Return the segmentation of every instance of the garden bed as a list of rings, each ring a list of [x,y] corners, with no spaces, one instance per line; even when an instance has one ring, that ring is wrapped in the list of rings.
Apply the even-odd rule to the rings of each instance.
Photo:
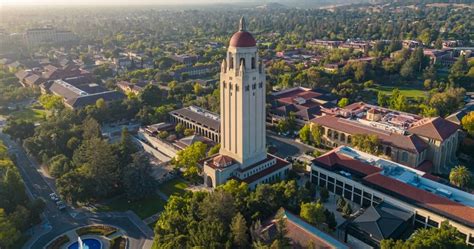
[[[80,228],[76,230],[77,235],[80,236],[90,234],[96,234],[106,236],[110,235],[118,231],[116,228],[108,226],[102,225],[96,225],[92,226],[89,226]]]
[[[69,242],[70,241],[68,237],[66,235],[62,235],[50,243],[46,248],[49,249],[58,249],[63,245]]]

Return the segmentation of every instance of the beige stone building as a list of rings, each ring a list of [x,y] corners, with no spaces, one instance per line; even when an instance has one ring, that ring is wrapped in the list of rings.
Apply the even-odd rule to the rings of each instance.
[[[257,184],[285,178],[290,168],[291,164],[275,156],[266,153],[265,104],[265,75],[263,63],[259,59],[256,42],[252,35],[246,31],[244,18],[240,23],[240,30],[232,36],[226,56],[221,65],[220,84],[220,115],[221,147],[219,155],[204,160],[203,165],[206,185],[214,187],[224,183],[229,179],[234,178],[248,183],[250,188],[254,188]]]
[[[381,146],[379,149],[381,156],[402,164],[420,169],[427,172],[444,173],[449,173],[450,168],[455,164],[456,160],[455,154],[458,146],[458,125],[439,117],[435,118],[423,118],[413,114],[405,113],[360,102],[349,105],[344,108],[338,108],[334,109],[332,115],[328,115],[316,118],[311,121],[313,124],[317,124],[321,126],[323,130],[323,134],[322,139],[324,144],[329,147],[336,147],[342,145],[351,145],[353,136],[357,134],[366,134],[375,135],[381,140]]]

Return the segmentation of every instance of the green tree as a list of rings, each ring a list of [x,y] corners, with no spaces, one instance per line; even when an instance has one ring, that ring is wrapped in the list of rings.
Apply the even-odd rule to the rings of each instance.
[[[62,154],[60,154],[50,159],[48,168],[50,173],[53,177],[57,178],[73,170],[73,166],[69,158]]]
[[[158,106],[163,98],[162,94],[163,94],[161,89],[156,85],[152,84],[148,84],[139,95],[138,97],[142,104],[152,106]]]
[[[349,103],[349,99],[347,98],[341,98],[338,103],[338,106],[342,108],[348,105]]]
[[[346,200],[341,196],[340,195],[336,202],[337,210],[340,211],[341,211],[346,204]]]
[[[397,88],[396,88],[392,90],[392,93],[389,100],[389,108],[401,111],[405,111],[408,109],[406,97],[400,93],[399,89]]]
[[[98,138],[93,138],[85,141],[74,153],[73,158],[73,163],[79,167],[79,172],[92,182],[92,184],[86,182],[82,183],[76,188],[82,188],[91,190],[91,197],[96,198],[102,198],[110,194],[119,186],[120,180],[120,172],[118,171],[119,163],[117,155],[115,153],[113,146],[106,141]]]
[[[288,232],[286,225],[286,218],[284,215],[284,210],[280,209],[275,217],[276,221],[276,229],[277,231],[275,237],[275,241],[272,243],[271,248],[279,249],[288,248],[290,245],[290,239],[286,237]]]
[[[18,242],[19,238],[21,237],[21,233],[20,232],[15,226],[16,225],[11,222],[10,222],[8,218],[3,209],[0,209],[0,246],[6,248],[12,248],[13,245]]]
[[[98,110],[105,110],[107,107],[107,105],[104,99],[103,98],[99,98],[98,100],[97,98],[95,105]]]
[[[449,175],[449,179],[452,184],[457,186],[459,187],[463,187],[469,184],[469,183],[472,179],[472,175],[468,168],[462,165],[459,165],[453,168],[452,168]]]
[[[464,104],[464,98],[466,91],[462,88],[447,88],[444,92],[436,93],[432,95],[428,102],[429,106],[437,110],[440,116],[445,116],[455,111]]]
[[[78,202],[86,202],[90,200],[91,190],[92,192],[90,184],[94,184],[82,174],[76,171],[72,171],[65,174],[57,179],[56,183],[58,194],[65,200],[69,203],[74,204]]]
[[[351,206],[347,201],[342,209],[342,213],[344,216],[349,217],[352,213],[352,208]]]
[[[89,118],[85,119],[82,125],[83,135],[82,135],[84,140],[88,140],[90,139],[97,138],[101,137],[100,125],[94,118],[88,117]]]
[[[26,120],[9,119],[7,122],[6,126],[3,128],[3,132],[11,136],[12,138],[17,139],[23,140],[34,135],[34,131],[35,127],[34,123]]]
[[[175,131],[178,135],[182,135],[185,129],[184,125],[182,123],[178,123],[175,127]]]
[[[150,163],[147,155],[143,153],[136,153],[132,155],[133,159],[132,163],[128,165],[125,170],[123,179],[125,188],[125,192],[129,200],[137,200],[145,198],[153,194],[157,185],[152,173],[153,173],[152,167]]]
[[[322,142],[323,129],[321,125],[317,124],[314,124],[311,128],[311,138],[313,142],[316,146],[320,146]]]
[[[217,144],[211,148],[208,152],[208,156],[209,156],[219,153],[221,146],[220,142],[219,144]]]
[[[302,218],[311,224],[315,225],[319,225],[325,222],[326,218],[325,213],[324,214],[325,209],[322,203],[318,201],[318,202],[307,203],[303,203],[301,204],[300,217]]]
[[[461,123],[464,129],[472,136],[474,136],[474,111],[472,111],[470,112],[462,118]]]
[[[328,228],[334,231],[336,230],[337,224],[336,218],[334,213],[329,211],[330,210],[325,209],[326,224],[328,225]]]
[[[158,137],[162,139],[164,139],[168,138],[169,134],[167,131],[161,131],[158,133]]]
[[[461,55],[458,59],[453,65],[450,69],[449,75],[448,77],[450,82],[455,85],[459,86],[463,84],[466,78],[465,76],[468,70],[468,67],[466,59],[464,55]]]
[[[25,187],[20,175],[17,169],[13,167],[12,168],[13,164],[9,164],[5,171],[1,172],[3,173],[3,178],[0,179],[0,197],[2,197],[0,201],[0,208],[4,209],[8,213],[13,211],[17,205],[21,205],[27,203],[27,197],[25,191]]]
[[[203,90],[201,85],[200,84],[196,82],[193,86],[193,90],[195,95],[198,96],[202,93],[202,89]]]
[[[184,136],[190,136],[194,134],[196,132],[192,129],[185,129],[184,132]]]
[[[385,94],[383,92],[379,91],[377,95],[377,101],[378,105],[384,107],[388,107],[389,105],[389,97]]]
[[[50,110],[58,110],[63,108],[64,106],[62,100],[63,99],[59,96],[54,95],[50,94],[44,94],[40,96],[39,101],[40,103],[45,109]]]
[[[375,154],[379,154],[380,143],[381,143],[377,135],[360,134],[356,134],[352,136],[352,138],[351,143],[353,147],[355,147],[360,150],[368,153]]]
[[[230,227],[231,232],[233,241],[233,244],[238,248],[248,248],[249,244],[249,237],[247,231],[248,230],[245,219],[241,213],[237,213],[232,220]]]
[[[408,240],[404,241],[400,240],[394,241],[393,239],[385,240],[381,240],[381,249],[394,249],[411,248],[415,249],[434,248],[449,248],[466,249],[470,248],[460,236],[459,238],[459,233],[456,228],[452,226],[446,221],[441,223],[441,226],[438,228],[433,227],[431,228],[423,228],[416,231]]]
[[[329,196],[329,192],[327,188],[323,187],[322,187],[319,189],[320,199],[322,202],[326,202],[328,200]]]
[[[301,141],[305,143],[309,143],[311,136],[311,131],[310,126],[309,124],[305,124],[300,130],[299,133],[299,137]]]
[[[191,176],[198,173],[198,162],[206,156],[207,145],[201,142],[196,142],[182,150],[178,152],[174,160],[175,166],[176,167],[185,169]]]

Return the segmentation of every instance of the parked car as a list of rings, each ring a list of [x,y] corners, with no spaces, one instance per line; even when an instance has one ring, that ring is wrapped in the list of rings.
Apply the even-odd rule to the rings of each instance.
[[[57,205],[57,208],[62,211],[63,210],[67,209],[66,208],[66,205],[64,203],[60,203],[62,204]]]
[[[51,193],[50,196],[51,200],[55,202],[59,201],[59,198],[56,193]]]

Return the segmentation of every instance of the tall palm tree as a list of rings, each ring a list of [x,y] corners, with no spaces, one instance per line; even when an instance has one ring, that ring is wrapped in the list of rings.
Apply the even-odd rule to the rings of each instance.
[[[468,168],[462,165],[458,165],[451,170],[449,177],[450,182],[455,185],[459,187],[463,187],[465,186],[470,182],[471,178],[471,173]]]

